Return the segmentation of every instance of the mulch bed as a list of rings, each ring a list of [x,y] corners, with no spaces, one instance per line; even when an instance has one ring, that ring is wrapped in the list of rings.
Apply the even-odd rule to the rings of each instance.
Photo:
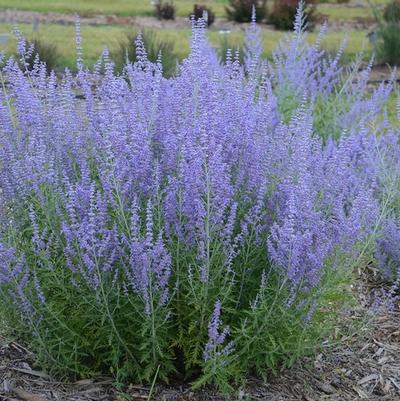
[[[251,379],[245,388],[240,389],[232,400],[261,401],[354,401],[358,400],[379,401],[400,401],[400,309],[398,304],[393,311],[370,312],[374,299],[370,296],[384,285],[372,271],[363,274],[354,287],[360,304],[342,319],[337,329],[336,338],[336,345],[331,342],[325,343],[317,355],[303,359],[277,377],[273,377],[266,383],[257,379]],[[149,399],[150,388],[146,386],[132,385],[118,393],[112,385],[112,379],[105,377],[83,380],[69,384],[55,381],[44,372],[34,369],[34,355],[22,345],[0,337],[0,401],[54,401],[58,400],[73,401],[104,400],[114,401],[125,400],[139,401]],[[195,392],[188,386],[173,386],[169,387],[159,385],[150,395],[152,400],[169,401],[221,401],[225,399],[211,388],[206,388]]]

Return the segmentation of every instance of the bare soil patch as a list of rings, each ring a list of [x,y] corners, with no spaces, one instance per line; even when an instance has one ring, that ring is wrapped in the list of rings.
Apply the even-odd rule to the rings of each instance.
[[[380,65],[375,65],[372,69],[369,76],[369,81],[368,79],[369,84],[373,84],[378,85],[383,82],[387,82],[391,79],[392,75],[395,81],[400,83],[400,71],[397,70],[390,66],[386,64],[378,64]]]

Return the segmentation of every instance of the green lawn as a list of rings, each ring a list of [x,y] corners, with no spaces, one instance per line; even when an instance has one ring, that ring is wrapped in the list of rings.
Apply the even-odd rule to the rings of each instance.
[[[0,9],[12,9],[42,12],[78,13],[82,16],[87,16],[95,14],[113,14],[123,16],[142,15],[153,15],[153,8],[150,0],[0,0]],[[325,3],[318,5],[318,12],[327,15],[329,19],[344,20],[348,20],[362,18],[371,18],[372,14],[367,0],[351,0],[349,4],[337,4]],[[227,0],[173,0],[177,10],[177,15],[182,16],[187,16],[193,8],[193,4],[197,3],[209,5],[219,18],[225,16],[225,6],[230,2]],[[375,4],[384,4],[390,0],[375,0]],[[269,7],[271,7],[273,2],[269,0]]]
[[[84,56],[87,63],[91,64],[96,61],[104,47],[108,47],[111,52],[118,47],[118,43],[123,39],[128,27],[116,25],[104,26],[90,26],[84,25],[81,29],[83,42]],[[75,65],[75,33],[73,25],[41,24],[39,33],[32,34],[32,26],[28,24],[19,24],[19,28],[28,39],[38,37],[44,41],[48,40],[57,45],[62,56],[61,64],[70,67]],[[176,54],[182,58],[186,56],[189,50],[190,29],[164,29],[156,31],[159,35],[174,42]],[[366,31],[351,31],[349,35],[349,40],[346,52],[351,58],[363,48],[368,52],[372,51],[366,38]],[[264,56],[270,56],[277,42],[285,33],[274,31],[264,31]],[[332,32],[327,35],[323,43],[324,47],[333,51],[338,48],[344,34],[339,32]],[[236,31],[227,35],[228,42],[235,46],[240,46],[243,41],[243,31]],[[15,51],[15,42],[11,33],[10,39],[6,45],[0,45],[0,50],[10,54]],[[208,35],[212,43],[217,46],[221,41],[222,35],[216,31],[210,31]],[[0,34],[10,33],[12,29],[11,24],[0,23]],[[316,39],[316,33],[309,33],[310,42]]]
[[[343,4],[328,4],[327,3],[318,5],[317,10],[320,14],[328,16],[328,20],[334,20],[345,21],[365,19],[373,19],[373,13],[370,7],[367,6],[363,7],[347,7]]]
[[[391,122],[396,125],[400,128],[400,122],[397,118],[397,108],[396,110],[397,104],[397,100],[400,95],[400,91],[398,89],[398,91],[391,94],[389,99],[387,105],[388,116]]]
[[[41,12],[78,13],[83,16],[94,14],[113,14],[122,16],[139,15],[152,15],[153,11],[153,7],[150,0],[0,0],[0,9],[13,9],[35,11]],[[176,6],[177,14],[181,16],[187,16],[191,11],[196,1],[186,0],[175,0],[174,3]],[[214,12],[219,16],[225,15],[224,7],[229,2],[226,0],[202,0],[196,2],[202,4],[211,5]]]

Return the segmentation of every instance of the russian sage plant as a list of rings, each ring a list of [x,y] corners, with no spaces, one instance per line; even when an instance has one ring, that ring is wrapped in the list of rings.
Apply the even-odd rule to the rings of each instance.
[[[382,141],[384,145],[383,149],[385,153],[381,183],[380,193],[381,203],[385,203],[387,212],[384,217],[377,241],[376,252],[375,254],[378,265],[386,278],[394,283],[392,293],[398,291],[400,287],[400,147],[398,139],[400,135],[399,125],[400,121],[400,97],[397,98],[397,124],[386,126],[387,132]]]
[[[370,95],[366,89],[366,73],[347,81],[337,58],[329,60],[319,46],[325,28],[314,45],[308,44],[302,27],[303,15],[300,7],[295,22],[295,31],[279,44],[272,63],[261,61],[261,44],[254,18],[247,32],[245,66],[229,51],[223,64],[206,39],[204,20],[193,21],[191,51],[173,78],[165,79],[161,62],[150,63],[140,36],[136,44],[136,62],[126,64],[122,74],[116,74],[107,49],[91,70],[83,66],[79,36],[77,74],[66,71],[62,78],[46,73],[46,66],[37,59],[32,70],[23,67],[29,52],[23,39],[19,37],[20,60],[1,60],[0,143],[1,226],[0,263],[1,311],[9,326],[31,346],[43,367],[60,376],[84,377],[101,372],[111,372],[119,380],[150,381],[157,371],[162,381],[181,376],[200,385],[212,382],[225,392],[251,372],[263,375],[292,364],[298,357],[313,351],[327,331],[340,304],[327,313],[325,307],[369,249],[387,211],[383,211],[382,169],[391,159],[388,143],[398,147],[398,135],[380,118],[393,83],[383,84]],[[316,114],[322,103],[335,104],[343,95],[349,102],[323,126]],[[391,135],[376,135],[391,130]]]

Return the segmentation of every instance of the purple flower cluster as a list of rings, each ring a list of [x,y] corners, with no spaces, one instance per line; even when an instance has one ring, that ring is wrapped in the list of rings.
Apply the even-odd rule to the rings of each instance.
[[[380,237],[377,242],[377,249],[376,256],[380,267],[388,278],[394,278],[400,279],[400,227],[394,218],[389,218],[385,223]]]
[[[215,308],[208,327],[208,341],[205,347],[204,354],[204,358],[206,361],[212,358],[216,358],[222,353],[226,355],[232,352],[233,343],[231,341],[227,346],[221,347],[224,343],[226,338],[229,334],[229,327],[225,327],[222,331],[220,331],[221,321],[220,317],[221,313],[221,303],[218,299],[215,304]],[[218,349],[221,348],[222,350]]]
[[[19,266],[16,268],[13,266],[16,261],[15,249],[6,247],[3,243],[0,246],[0,258],[1,262],[0,279],[0,284],[7,284],[21,272],[21,267]]]

